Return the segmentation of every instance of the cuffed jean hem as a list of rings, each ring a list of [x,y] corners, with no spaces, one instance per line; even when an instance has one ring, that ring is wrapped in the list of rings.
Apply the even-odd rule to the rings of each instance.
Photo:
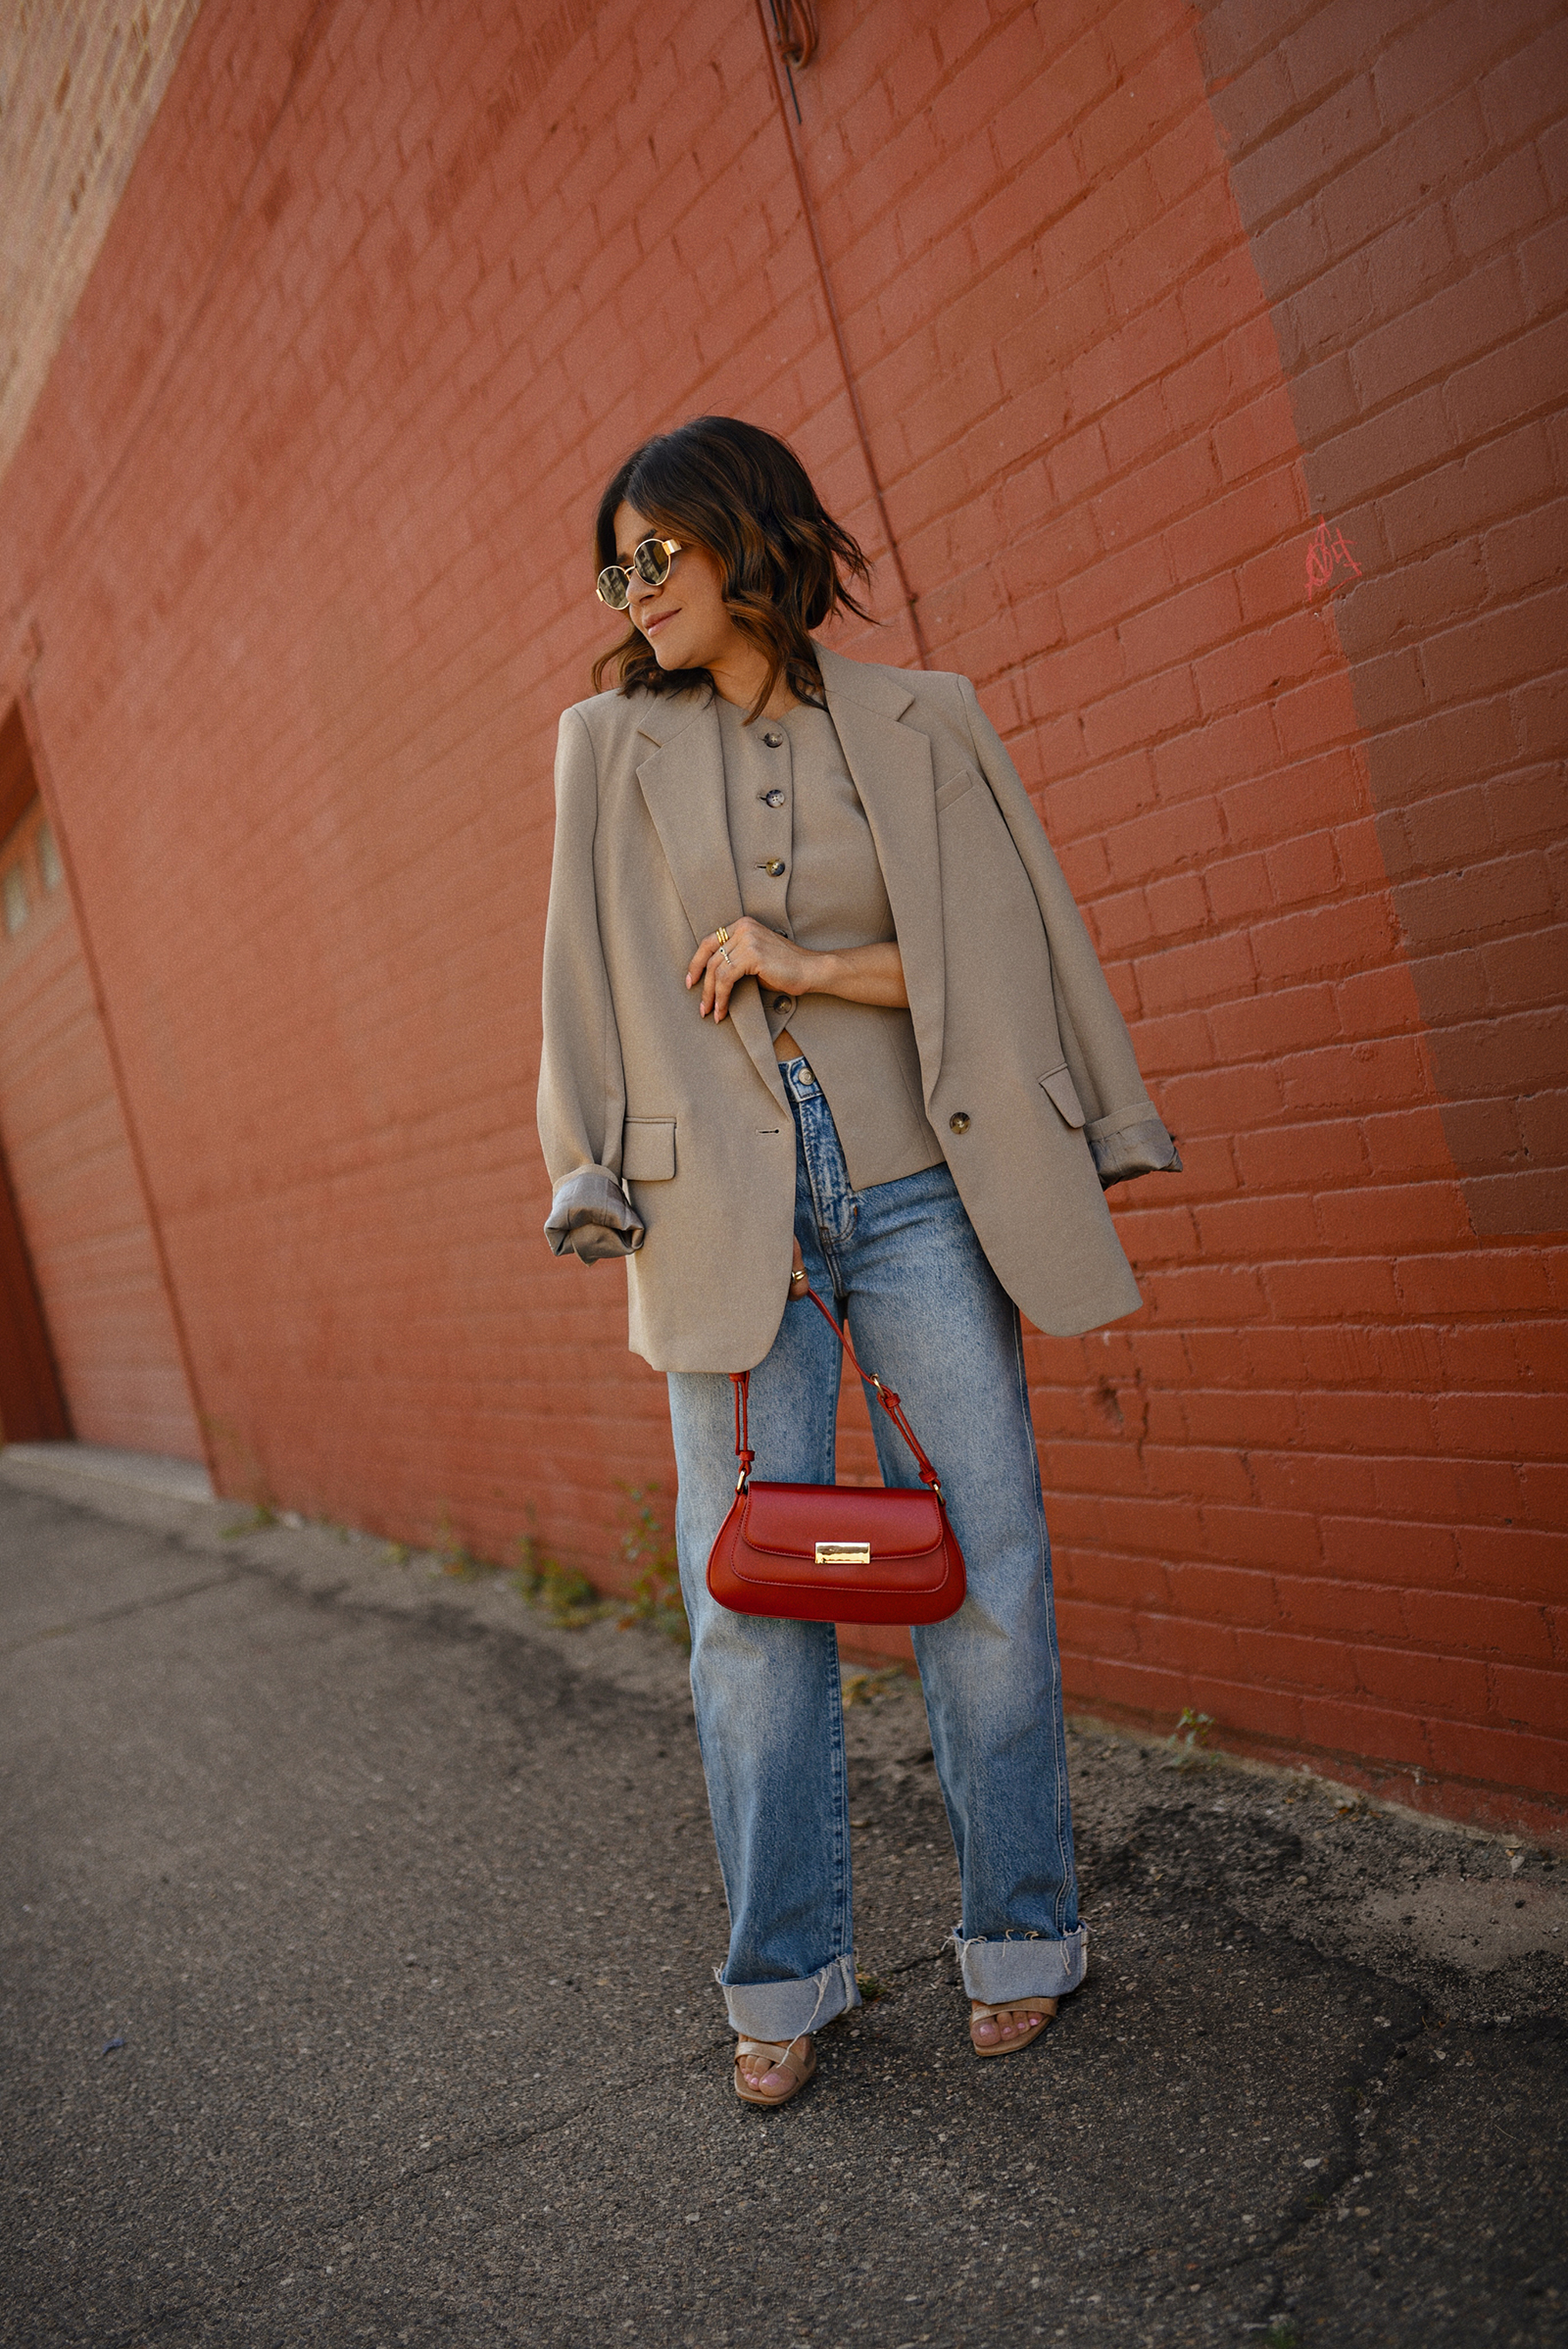
[[[958,1954],[962,1985],[971,1998],[990,2005],[1004,2005],[1032,1997],[1053,1998],[1068,1994],[1081,1984],[1087,1969],[1088,1928],[1081,1925],[1057,1939],[1019,1934],[1004,1939],[965,1938],[956,1929],[951,1941]]]
[[[802,1980],[736,1985],[720,1983],[726,2002],[730,2025],[739,2035],[780,2044],[820,2029],[842,2013],[860,2003],[853,1955],[835,1959],[815,1975]]]

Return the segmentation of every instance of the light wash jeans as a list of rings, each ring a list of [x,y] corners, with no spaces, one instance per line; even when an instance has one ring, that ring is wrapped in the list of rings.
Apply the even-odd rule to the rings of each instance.
[[[989,1267],[946,1165],[854,1193],[830,1111],[806,1060],[784,1068],[798,1127],[796,1231],[813,1288],[848,1314],[858,1353],[900,1396],[938,1472],[966,1564],[968,1597],[955,1617],[913,1631],[936,1765],[959,1862],[963,1918],[955,1934],[965,1990],[989,2004],[1067,1993],[1083,1979],[1088,1934],[1078,1922],[1050,1555],[1016,1310]],[[719,1978],[735,2031],[760,2039],[785,2041],[856,2004],[848,1793],[838,1654],[833,1626],[737,1614],[712,1601],[705,1584],[709,1551],[735,1493],[732,1384],[724,1373],[668,1374],[678,1476],[677,1536],[683,1591],[693,1631],[691,1674],[697,1726],[732,1930]],[[769,1354],[751,1376],[750,1424],[759,1479],[831,1484],[841,1351],[832,1331],[809,1301],[793,1300]],[[918,1482],[913,1459],[867,1390],[881,1471],[890,1486]]]

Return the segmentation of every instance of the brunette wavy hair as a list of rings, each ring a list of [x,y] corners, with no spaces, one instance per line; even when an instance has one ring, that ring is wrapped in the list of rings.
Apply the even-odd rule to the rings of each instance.
[[[736,625],[767,657],[769,672],[745,722],[760,717],[782,674],[797,698],[823,707],[820,675],[809,632],[840,609],[870,619],[850,584],[869,584],[869,568],[858,543],[823,509],[805,467],[783,440],[755,425],[724,416],[703,416],[648,440],[619,465],[601,497],[595,531],[598,569],[617,562],[614,517],[621,503],[629,503],[662,533],[705,548],[722,568],[724,602]],[[620,643],[598,658],[592,672],[596,692],[610,675],[623,694],[638,686],[662,695],[712,682],[708,669],[662,670],[646,639],[633,625]]]

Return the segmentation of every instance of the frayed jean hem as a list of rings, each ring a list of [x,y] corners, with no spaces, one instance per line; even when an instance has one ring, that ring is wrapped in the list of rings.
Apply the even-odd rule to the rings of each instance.
[[[720,1981],[732,2028],[739,2035],[779,2044],[823,2028],[828,2022],[860,2003],[853,1955],[835,1959],[813,1976],[797,1981],[728,1985]]]
[[[1078,1988],[1087,1971],[1088,1927],[1081,1925],[1057,1939],[1018,1934],[1002,1939],[964,1938],[957,1929],[950,1938],[957,1953],[963,1988],[971,1998],[989,2005],[1003,2005],[1034,1997],[1054,1999]]]

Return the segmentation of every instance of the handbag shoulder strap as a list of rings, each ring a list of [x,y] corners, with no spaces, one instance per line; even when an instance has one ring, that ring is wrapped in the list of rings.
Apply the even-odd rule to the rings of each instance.
[[[942,1490],[938,1473],[920,1445],[902,1407],[898,1394],[861,1367],[846,1331],[836,1320],[814,1289],[808,1288],[808,1296],[828,1322],[858,1375],[874,1389],[876,1395],[916,1461],[920,1480],[942,1499]],[[749,1371],[730,1374],[734,1391],[736,1441],[735,1447],[740,1466],[736,1491],[746,1491],[756,1453],[749,1447]]]

